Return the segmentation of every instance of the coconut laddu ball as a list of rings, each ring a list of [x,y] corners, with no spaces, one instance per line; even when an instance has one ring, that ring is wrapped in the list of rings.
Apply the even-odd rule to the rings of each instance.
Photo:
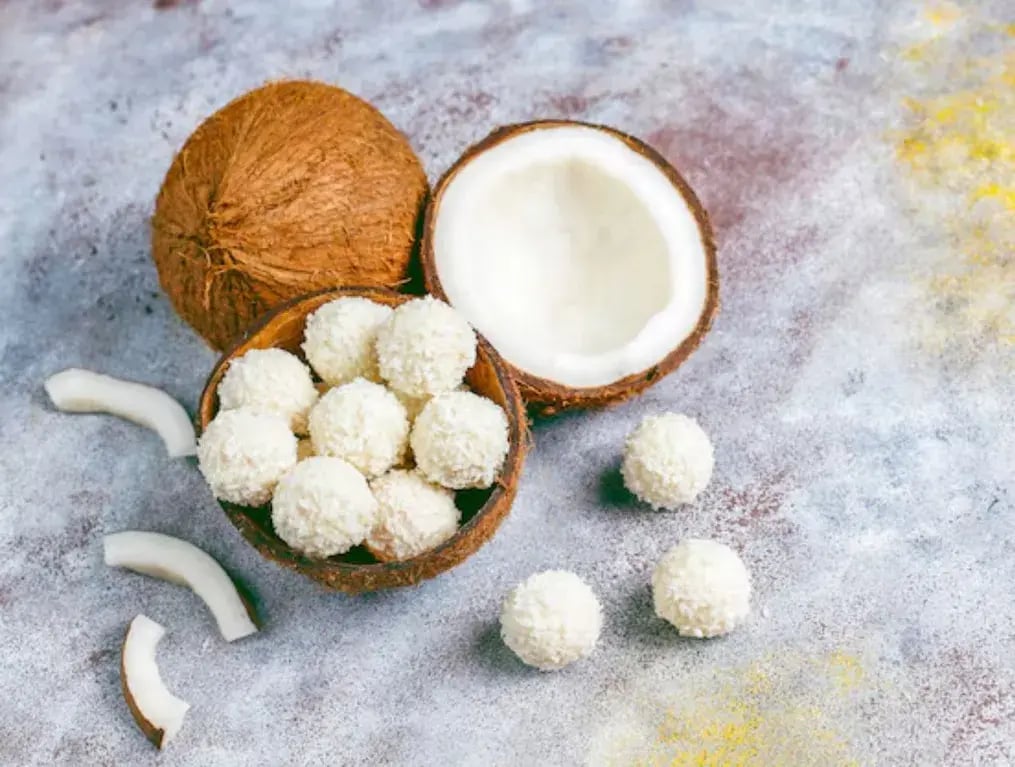
[[[377,503],[363,475],[347,462],[335,457],[315,456],[303,460],[281,478],[273,496],[271,514],[273,526],[279,537],[295,550],[314,558],[324,558],[343,553],[364,541],[377,520]]]
[[[402,460],[405,454],[409,430],[409,424],[404,407],[394,394],[383,386],[363,379],[356,380],[328,390],[311,411],[309,417],[309,431],[315,454],[342,458],[369,478],[382,474]]]
[[[717,541],[701,539],[687,539],[672,548],[660,559],[652,575],[652,589],[655,611],[658,616],[673,624],[681,635],[690,637],[710,638],[728,633],[745,620],[750,612],[751,585],[749,573],[743,561],[733,549]]]
[[[302,348],[310,365],[325,383],[332,386],[344,384],[360,377],[373,381],[380,381],[375,346],[378,329],[392,314],[391,308],[362,297],[351,296],[339,298],[322,305],[306,319]]]
[[[305,432],[307,415],[318,399],[318,393],[309,370],[306,365],[295,356],[281,349],[252,349],[231,362],[219,385],[217,392],[221,411],[245,407],[249,409],[276,414],[284,418],[292,430],[298,433]]]
[[[673,509],[683,504],[693,502],[710,481],[714,466],[714,451],[710,439],[694,419],[681,414],[666,413],[648,416],[631,432],[626,441],[622,467],[622,474],[625,486],[640,499],[657,509]]]
[[[489,488],[496,479],[502,467],[509,448],[507,417],[501,407],[490,400],[468,391],[453,391],[434,397],[423,409],[414,422],[410,438],[411,447],[419,470],[429,480],[450,489]]]
[[[449,490],[431,483],[414,471],[395,469],[373,480],[369,485],[378,503],[378,520],[366,541],[367,547],[379,561],[406,560],[434,548],[452,537],[458,528],[460,512],[455,505],[454,494]]]
[[[476,335],[468,322],[451,306],[430,296],[409,300],[395,308],[391,315],[378,330],[376,346],[380,375],[396,391],[411,398],[424,398],[455,389],[462,381],[467,370],[476,362]]]
[[[531,576],[513,589],[503,603],[500,620],[502,640],[522,661],[543,671],[557,670],[590,654],[598,641],[603,621],[601,606],[594,592],[575,573],[559,570],[549,570]]]
[[[259,506],[268,502],[279,479],[297,463],[297,439],[282,416],[240,408],[218,412],[199,439],[197,451],[200,470],[217,499],[245,506]]]

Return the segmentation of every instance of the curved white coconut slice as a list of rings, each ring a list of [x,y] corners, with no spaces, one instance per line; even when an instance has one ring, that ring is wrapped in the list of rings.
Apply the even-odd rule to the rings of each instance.
[[[428,254],[437,277],[435,288],[477,328],[516,370],[568,390],[605,387],[640,373],[647,381],[677,365],[676,351],[692,337],[680,360],[706,331],[716,306],[714,246],[706,217],[692,191],[666,161],[642,143],[610,129],[574,123],[546,122],[503,128],[471,150],[438,186],[428,224]],[[587,399],[605,401],[617,396],[605,394]]]
[[[174,696],[166,687],[161,678],[156,659],[157,646],[165,633],[164,627],[140,613],[130,624],[122,647],[121,660],[121,684],[127,704],[135,720],[148,739],[161,749],[179,732],[190,704]]]
[[[196,441],[193,423],[182,406],[162,390],[134,382],[126,381],[83,369],[70,368],[52,376],[45,381],[44,387],[54,405],[61,411],[83,413],[109,413],[126,419],[156,431],[162,438],[171,457],[196,455]]]
[[[232,580],[217,561],[200,548],[184,540],[163,534],[139,531],[126,531],[107,535],[104,539],[104,561],[107,566],[124,568],[187,586],[203,600],[213,615],[223,638],[230,642],[258,632],[252,612],[242,598]]]

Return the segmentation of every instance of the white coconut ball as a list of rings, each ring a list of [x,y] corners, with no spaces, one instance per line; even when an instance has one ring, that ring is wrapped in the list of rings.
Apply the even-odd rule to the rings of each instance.
[[[627,437],[622,466],[622,473],[625,486],[640,499],[657,509],[673,509],[683,504],[693,502],[710,481],[714,466],[714,453],[712,444],[707,435],[694,419],[681,414],[666,413],[647,417]]]
[[[325,382],[331,385],[339,385],[361,377],[375,381],[379,380],[375,343],[378,328],[391,316],[391,308],[362,297],[343,297],[324,304],[307,318],[304,334],[303,350],[312,367]]]
[[[432,398],[431,396],[419,397],[411,397],[403,394],[396,390],[392,390],[406,409],[407,416],[411,425],[415,420],[421,411]],[[463,383],[454,389],[454,391],[469,391],[468,387]]]
[[[476,336],[467,321],[449,305],[430,296],[411,300],[397,307],[378,331],[376,345],[380,375],[392,388],[409,397],[418,398],[430,396],[455,389],[462,381],[467,370],[474,364],[476,357]]]
[[[217,498],[233,503],[248,506],[259,506],[268,502],[278,481],[297,461],[297,439],[281,416],[241,408],[219,412],[209,424],[199,439],[197,453],[200,470]]]
[[[219,406],[221,410],[229,410],[245,407],[249,409],[276,414],[284,418],[292,430],[298,433],[305,432],[307,414],[318,399],[318,393],[308,367],[294,355],[282,349],[271,348],[267,349],[254,349],[231,361],[218,387]]]
[[[393,393],[383,386],[363,379],[357,380],[329,389],[309,414],[309,431],[315,454],[342,458],[368,477],[378,476],[400,462],[405,454],[409,430],[409,424],[404,407]]]
[[[490,400],[470,392],[456,391],[436,396],[425,406],[413,424],[410,442],[417,465],[424,476],[431,481],[452,489],[486,488],[492,485],[501,469],[509,448],[507,417],[501,407]]]
[[[381,561],[405,560],[436,547],[453,536],[458,528],[460,512],[455,505],[454,494],[449,490],[431,483],[414,471],[393,470],[372,481],[370,485],[379,506],[378,521],[366,541],[368,549]]]
[[[271,513],[274,530],[288,545],[310,557],[323,558],[343,553],[363,542],[377,520],[377,503],[363,475],[348,463],[338,458],[315,456],[303,460],[282,477],[274,493]]]
[[[590,654],[598,641],[603,621],[600,603],[593,591],[575,573],[559,570],[550,570],[530,576],[510,592],[503,604],[501,615],[501,634],[504,642],[523,662],[544,671],[557,670]]]
[[[726,545],[712,540],[687,539],[672,548],[661,558],[652,575],[652,590],[656,614],[674,625],[682,636],[705,638],[726,634],[746,619],[750,611],[751,582],[747,568],[737,553]]]

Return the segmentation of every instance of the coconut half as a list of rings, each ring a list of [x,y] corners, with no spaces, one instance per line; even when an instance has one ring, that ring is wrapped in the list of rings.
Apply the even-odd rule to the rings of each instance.
[[[156,660],[157,647],[165,633],[164,627],[140,613],[131,623],[122,646],[121,659],[121,685],[126,702],[135,720],[148,739],[159,748],[164,748],[179,731],[190,704],[174,696],[163,683]]]
[[[232,580],[218,562],[201,549],[186,541],[163,534],[139,531],[125,531],[104,536],[104,561],[107,566],[124,568],[189,587],[203,600],[215,618],[220,632],[225,640],[231,642],[257,632],[254,612],[241,596]]]
[[[454,305],[511,365],[524,398],[547,409],[600,405],[626,398],[677,367],[698,344],[708,329],[718,306],[718,284],[714,240],[706,214],[690,186],[666,160],[644,143],[609,128],[572,122],[547,121],[503,127],[468,151],[438,184],[426,217],[422,253],[427,289]]]
[[[45,381],[44,387],[54,406],[65,412],[86,413],[107,413],[121,417],[156,431],[162,439],[171,458],[196,455],[196,441],[193,423],[182,406],[162,390],[136,382],[126,381],[84,369],[71,368],[53,375]]]

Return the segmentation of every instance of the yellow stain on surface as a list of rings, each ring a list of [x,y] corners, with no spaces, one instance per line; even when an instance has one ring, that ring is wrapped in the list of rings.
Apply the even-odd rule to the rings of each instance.
[[[1007,348],[1015,345],[1015,115],[1015,49],[1011,40],[1015,25],[995,23],[970,17],[957,26],[958,11],[933,7],[923,14],[934,28],[928,38],[901,50],[902,76],[912,83],[914,93],[903,100],[903,128],[895,137],[896,158],[911,184],[915,206],[940,228],[956,255],[925,282],[937,312],[928,339],[938,350],[956,342],[995,343]]]
[[[773,767],[777,765],[820,765],[824,767],[856,767],[860,766],[842,729],[842,713],[856,710],[856,694],[862,690],[867,673],[858,656],[839,650],[822,655],[807,656],[789,652],[779,653],[743,667],[719,672],[715,675],[682,681],[676,701],[655,704],[648,710],[655,721],[647,741],[607,762],[612,767]]]
[[[961,16],[961,10],[956,6],[949,4],[929,7],[924,11],[924,15],[927,21],[937,27],[947,27],[953,25]]]

